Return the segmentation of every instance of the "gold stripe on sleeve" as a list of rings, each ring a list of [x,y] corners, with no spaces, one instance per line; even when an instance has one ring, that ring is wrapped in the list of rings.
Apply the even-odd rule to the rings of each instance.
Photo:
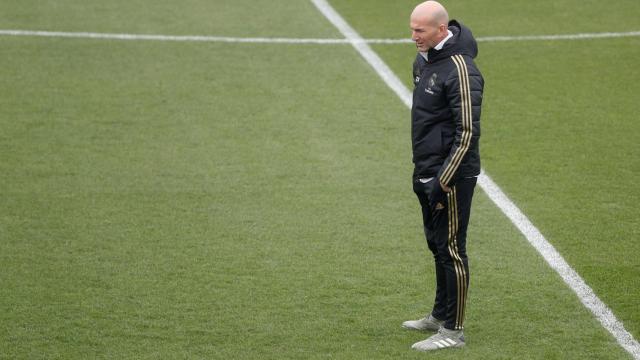
[[[453,175],[458,168],[470,146],[472,134],[472,108],[470,88],[468,71],[466,63],[461,55],[455,55],[451,57],[457,69],[460,86],[461,107],[462,131],[461,142],[452,157],[447,167],[443,172],[440,181],[447,186],[452,179]]]

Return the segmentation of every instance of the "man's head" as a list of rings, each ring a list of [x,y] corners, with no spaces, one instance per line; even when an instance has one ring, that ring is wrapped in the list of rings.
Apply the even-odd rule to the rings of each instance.
[[[449,19],[447,11],[441,4],[436,1],[425,1],[417,6],[413,11],[410,18],[410,27],[412,31],[412,39],[415,43],[419,51],[425,52],[434,47],[447,36],[447,32]]]

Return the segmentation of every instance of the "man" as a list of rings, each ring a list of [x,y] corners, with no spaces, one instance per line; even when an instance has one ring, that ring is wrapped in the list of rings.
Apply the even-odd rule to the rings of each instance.
[[[434,305],[431,311],[425,318],[403,322],[403,328],[425,331],[438,331],[434,335],[413,345],[414,349],[424,351],[465,346],[463,327],[469,281],[469,270],[466,249],[466,237],[473,193],[480,170],[479,146],[481,105],[484,81],[473,60],[477,53],[477,44],[469,29],[455,20],[449,21],[446,9],[436,1],[427,1],[418,5],[412,13],[410,19],[412,38],[419,52],[413,66],[414,87],[412,113],[412,142],[414,167],[413,187],[422,208],[423,224],[428,246],[435,259],[436,293]]]

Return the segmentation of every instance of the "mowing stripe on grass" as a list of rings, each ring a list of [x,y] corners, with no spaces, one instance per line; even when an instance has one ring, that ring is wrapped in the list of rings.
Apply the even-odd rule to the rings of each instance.
[[[198,42],[256,43],[306,44],[324,44],[328,45],[361,43],[370,44],[403,44],[412,43],[412,39],[383,39],[345,38],[341,39],[317,38],[241,37],[208,36],[192,35],[164,35],[142,34],[110,33],[76,32],[43,31],[33,30],[16,30],[6,29],[0,31],[1,36],[25,36],[99,39],[108,40],[136,40],[159,41]],[[475,40],[482,42],[558,40],[573,40],[630,37],[640,36],[640,31],[626,32],[585,33],[573,34],[517,36],[499,36],[479,37]]]
[[[612,334],[620,345],[636,359],[640,359],[640,345],[626,329],[613,313],[597,296],[581,277],[570,266],[552,245],[545,238],[542,234],[486,173],[483,171],[478,182],[481,188],[527,239],[532,246],[540,253],[548,264],[560,275],[563,280],[577,295],[580,300],[595,316],[606,330]],[[407,106],[411,107],[411,93],[391,71],[381,58],[364,42],[360,36],[331,6],[326,0],[311,0],[323,15],[349,40],[360,54],[374,69]]]

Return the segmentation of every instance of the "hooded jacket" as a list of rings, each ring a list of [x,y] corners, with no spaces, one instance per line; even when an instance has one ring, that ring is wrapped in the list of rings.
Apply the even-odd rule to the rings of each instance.
[[[481,169],[479,150],[480,122],[481,108],[484,80],[473,60],[478,52],[477,43],[469,29],[455,20],[451,20],[447,27],[454,35],[447,40],[441,50],[430,49],[427,54],[428,61],[419,53],[416,58],[413,67],[414,90],[411,114],[412,122],[412,142],[414,169],[413,179],[437,177],[443,185],[451,186],[460,178],[479,175]]]

